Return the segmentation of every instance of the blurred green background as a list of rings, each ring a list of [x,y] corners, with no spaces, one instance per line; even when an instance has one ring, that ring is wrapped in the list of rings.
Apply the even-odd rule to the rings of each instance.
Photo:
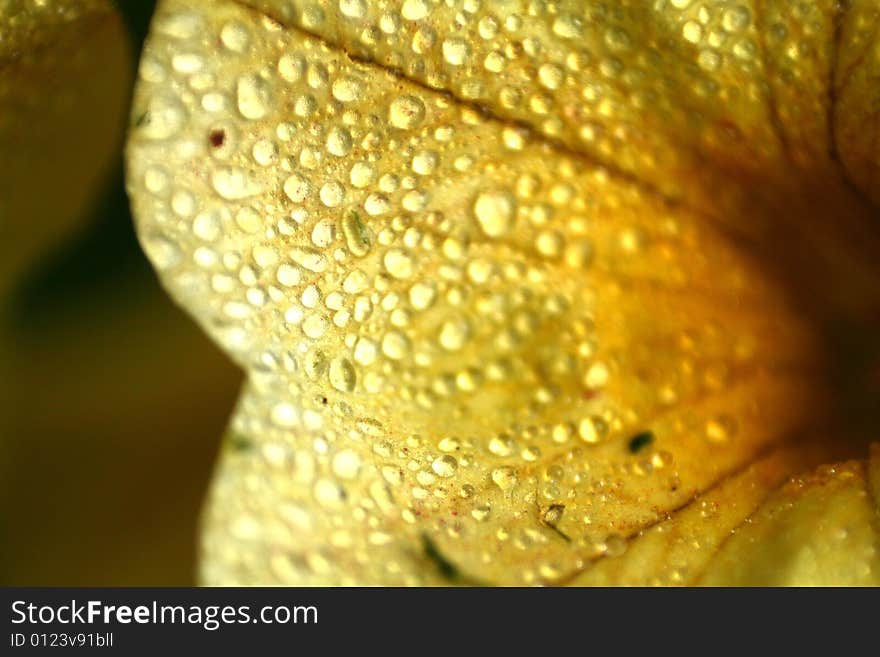
[[[0,585],[185,585],[194,583],[198,515],[222,432],[234,403],[241,376],[162,290],[135,237],[125,192],[120,142],[114,168],[80,230],[41,258],[14,290],[5,312],[3,367],[7,379],[0,438]],[[155,3],[145,0],[119,1],[133,45],[131,67],[135,64]]]

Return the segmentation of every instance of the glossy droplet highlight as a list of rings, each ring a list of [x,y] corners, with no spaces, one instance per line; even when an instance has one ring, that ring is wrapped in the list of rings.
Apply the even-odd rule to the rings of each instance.
[[[475,200],[473,208],[475,216],[480,227],[485,234],[491,237],[500,237],[509,233],[513,227],[516,204],[512,195],[504,191],[481,192]]]
[[[389,121],[391,125],[397,128],[407,130],[412,129],[420,125],[425,117],[425,107],[422,101],[416,97],[411,95],[407,95],[395,99],[391,104],[389,110]]]

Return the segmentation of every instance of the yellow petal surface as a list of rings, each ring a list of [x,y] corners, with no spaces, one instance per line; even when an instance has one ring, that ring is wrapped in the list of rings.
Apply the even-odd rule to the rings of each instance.
[[[736,547],[727,548],[726,543],[733,532],[751,520],[768,496],[793,475],[809,469],[813,463],[834,459],[833,447],[826,441],[799,440],[797,445],[784,447],[760,459],[743,471],[720,483],[687,508],[643,531],[626,546],[622,544],[606,546],[603,554],[568,583],[575,585],[613,585],[644,586],[693,585],[699,583],[706,569],[712,567],[721,547],[736,560],[752,559],[755,563],[768,564],[767,568],[779,567],[782,560],[775,555],[764,558],[765,544],[756,541],[748,553],[738,553]],[[747,583],[722,576],[715,576],[716,584]],[[789,583],[810,583],[814,581],[808,573],[798,573],[803,578]],[[857,525],[857,529],[869,537],[869,525]],[[807,511],[800,520],[814,522]],[[839,560],[837,555],[831,555],[835,565]],[[870,520],[865,516],[858,521]]]
[[[337,48],[395,70],[403,76],[542,135],[545,140],[639,181],[643,187],[698,208],[706,218],[757,244],[768,260],[796,267],[804,287],[853,313],[870,301],[876,314],[877,268],[863,266],[880,248],[872,215],[851,191],[839,157],[840,153],[861,185],[877,185],[866,163],[877,160],[877,140],[868,137],[880,125],[874,112],[877,6],[872,0],[795,2],[787,0],[626,0],[611,4],[573,0],[537,5],[517,1],[501,5],[398,0],[381,4],[320,2],[296,4],[286,0],[243,0],[248,4]],[[858,72],[850,85],[841,81],[851,68]],[[844,277],[850,282],[843,290],[832,281]]]
[[[848,46],[841,49],[841,57],[836,72],[832,97],[835,101],[832,128],[836,137],[835,146],[853,181],[876,203],[880,202],[880,116],[878,86],[880,79],[880,41],[877,36],[880,25],[880,6],[869,0],[856,0],[845,18],[839,25],[838,40]]]
[[[699,582],[706,585],[785,586],[797,585],[876,586],[880,583],[880,545],[877,532],[880,509],[876,503],[877,446],[869,463],[851,461],[823,467],[810,474],[796,477],[777,492],[727,540]]]
[[[46,2],[10,0],[0,5],[0,246],[0,295],[7,291],[15,279],[37,255],[46,251],[79,222],[108,172],[109,163],[119,147],[130,88],[130,47],[119,15],[108,0],[50,0]]]
[[[772,251],[781,245],[767,233],[791,238],[777,260],[802,260],[827,228],[811,214],[803,218],[814,231],[792,232],[789,221],[808,205],[788,192],[821,172],[829,183],[820,196],[842,208],[837,225],[862,228],[867,214],[828,155],[824,72],[830,71],[831,2],[801,14],[725,3],[622,3],[616,11],[601,3],[564,3],[542,13],[471,3],[452,8],[411,1],[383,6],[348,1],[294,10],[291,3],[169,0],[160,4],[141,65],[128,158],[129,188],[143,244],[170,292],[248,372],[248,383],[235,412],[205,517],[203,576],[206,583],[369,584],[471,583],[524,584],[576,582],[599,556],[618,556],[641,531],[645,565],[656,561],[643,529],[661,524],[711,490],[709,504],[745,496],[712,526],[734,528],[786,474],[825,460],[825,450],[774,450],[825,419],[832,397],[816,381],[825,365],[810,318],[834,299],[827,269],[850,264],[832,249],[817,251],[816,306],[805,309],[773,267],[741,247],[745,239]],[[759,47],[761,16],[819,36],[799,72],[810,84],[794,84],[781,42]],[[857,259],[858,287],[842,307],[862,309],[858,285],[870,285],[876,272]],[[638,559],[616,572],[607,568],[606,583],[632,582]],[[678,531],[684,536],[701,525],[689,515]],[[785,110],[776,107],[764,79],[771,80]]]

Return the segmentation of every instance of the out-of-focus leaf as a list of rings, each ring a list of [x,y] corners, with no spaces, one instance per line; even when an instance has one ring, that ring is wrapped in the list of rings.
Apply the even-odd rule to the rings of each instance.
[[[130,46],[118,14],[108,0],[10,0],[0,5],[0,295],[4,294],[29,264],[80,223],[118,152],[130,90],[131,70]]]
[[[786,474],[828,458],[824,450],[781,450],[747,470],[762,455],[824,421],[838,399],[824,385],[823,325],[813,323],[844,310],[862,318],[876,303],[877,268],[858,252],[871,213],[848,188],[828,150],[826,75],[833,62],[834,2],[788,13],[778,2],[732,6],[728,3],[567,3],[527,13],[511,5],[450,7],[413,0],[377,8],[365,2],[317,3],[296,11],[291,3],[167,0],[160,6],[141,66],[128,154],[129,187],[143,245],[171,293],[245,369],[250,380],[232,422],[206,517],[204,576],[208,583],[548,583],[572,581],[597,558],[618,555],[633,540],[634,562],[603,568],[610,583],[624,583],[660,549],[643,530],[679,513],[678,534],[696,533],[695,500],[740,501],[706,526],[706,545],[716,545]],[[799,60],[786,55],[806,38],[812,49]],[[852,285],[847,295],[831,284],[833,272]],[[806,293],[794,292],[792,272],[803,274]]]

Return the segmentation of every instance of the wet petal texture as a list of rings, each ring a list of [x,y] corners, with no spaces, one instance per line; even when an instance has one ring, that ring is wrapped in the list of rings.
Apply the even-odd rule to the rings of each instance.
[[[39,253],[46,250],[77,223],[92,200],[121,139],[130,81],[130,49],[121,20],[108,0],[8,0],[0,8],[0,194],[0,295],[7,291],[15,279]]]
[[[876,528],[880,506],[868,496],[876,487],[876,475],[865,477],[865,462],[852,462],[823,467],[812,474],[789,476],[800,467],[809,470],[809,463],[834,458],[826,442],[800,441],[796,447],[785,447],[761,459],[741,473],[729,478],[686,509],[640,533],[622,554],[605,557],[570,582],[574,585],[724,585],[756,586],[825,585],[877,585],[879,570]],[[876,449],[868,468],[877,468]]]
[[[854,182],[876,203],[880,203],[880,121],[878,117],[878,83],[880,79],[880,41],[877,36],[880,25],[880,10],[875,2],[868,0],[854,0],[845,18],[839,22],[838,39],[841,54],[835,77],[832,97],[835,101],[832,129],[841,158]]]
[[[842,226],[863,228],[864,212],[829,154],[826,85],[831,46],[782,68],[787,45],[805,30],[824,36],[835,15],[820,4],[801,18],[772,2],[761,17],[787,23],[784,42],[761,45],[756,8],[701,2],[622,3],[618,11],[585,2],[540,13],[468,2],[454,8],[413,0],[383,6],[354,1],[302,7],[286,2],[246,3],[169,0],[161,4],[141,66],[128,154],[130,191],[143,244],[170,292],[248,372],[205,515],[203,576],[206,583],[365,584],[493,583],[502,584],[579,583],[600,562],[621,556],[634,538],[709,491],[722,502],[744,480],[757,492],[717,526],[737,526],[785,476],[828,458],[827,449],[776,449],[825,417],[829,396],[813,379],[824,365],[808,315],[780,275],[740,246],[743,241],[776,249],[778,234],[794,243],[778,259],[802,258],[826,228],[807,218],[811,231],[790,231],[803,203],[789,191],[821,175],[831,181],[814,204],[835,201]],[[831,248],[816,252],[828,268],[850,263]],[[830,282],[818,276],[812,295],[826,300]],[[873,283],[870,267],[856,267],[859,284]],[[841,305],[862,311],[857,293]],[[628,582],[623,572],[606,575],[609,583]]]
[[[804,584],[834,586],[876,586],[880,577],[880,546],[877,532],[880,508],[877,504],[877,486],[878,450],[875,444],[870,462],[846,462],[831,466],[825,466],[810,474],[796,477],[771,496],[749,522],[738,528],[724,545],[701,580],[705,585],[761,585],[784,586]]]
[[[872,166],[877,162],[876,63],[878,8],[873,0],[803,2],[794,0],[629,0],[613,3],[571,1],[534,5],[522,1],[496,5],[474,2],[438,3],[420,0],[376,3],[296,3],[289,0],[243,0],[281,22],[321,37],[329,44],[399,72],[403,76],[534,131],[548,141],[625,175],[673,200],[695,206],[710,219],[757,246],[764,258],[798,272],[798,283],[824,298],[825,308],[858,314],[870,297],[870,316],[876,316],[877,269],[863,270],[862,261],[877,257],[876,219],[851,191],[852,182],[865,194],[878,196]],[[850,281],[845,291],[832,281],[842,277]]]

